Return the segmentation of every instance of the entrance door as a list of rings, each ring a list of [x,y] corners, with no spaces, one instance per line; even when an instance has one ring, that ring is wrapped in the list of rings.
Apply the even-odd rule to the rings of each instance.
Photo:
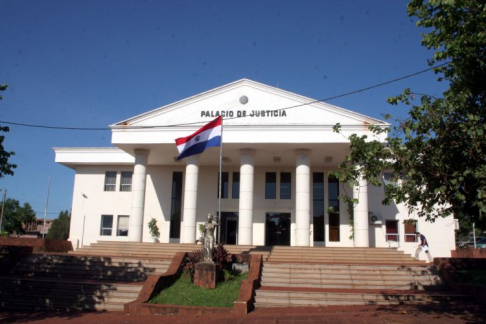
[[[233,245],[237,245],[238,233],[238,212],[222,212],[221,223],[220,222],[221,228],[221,243]]]
[[[273,246],[277,245],[290,246],[290,235],[291,213],[266,213],[266,219],[265,242],[266,246]]]

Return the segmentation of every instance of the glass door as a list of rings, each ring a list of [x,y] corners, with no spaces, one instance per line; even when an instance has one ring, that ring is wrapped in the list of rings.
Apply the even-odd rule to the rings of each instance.
[[[220,241],[224,244],[237,245],[238,239],[238,212],[222,212],[220,221],[221,231]]]
[[[286,246],[290,246],[290,236],[291,214],[289,213],[266,213],[265,245],[270,246],[281,245]]]

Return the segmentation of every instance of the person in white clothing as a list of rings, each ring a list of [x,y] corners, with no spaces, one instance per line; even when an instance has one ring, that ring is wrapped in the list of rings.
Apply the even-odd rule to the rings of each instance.
[[[416,234],[419,238],[420,239],[420,243],[417,248],[415,255],[415,259],[418,260],[419,260],[419,255],[421,251],[424,251],[427,256],[428,262],[432,262],[433,260],[432,256],[431,256],[428,244],[426,237],[419,232],[416,232]]]

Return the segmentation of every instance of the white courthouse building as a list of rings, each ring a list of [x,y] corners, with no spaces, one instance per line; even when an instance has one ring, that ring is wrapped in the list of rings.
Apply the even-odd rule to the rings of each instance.
[[[200,236],[198,225],[206,221],[208,213],[218,215],[219,148],[211,148],[200,154],[176,161],[178,154],[174,139],[190,135],[220,114],[223,118],[222,184],[219,240],[227,244],[350,247],[395,247],[413,255],[417,245],[415,230],[427,236],[433,257],[450,257],[450,251],[455,249],[454,221],[452,217],[437,219],[435,223],[428,223],[414,215],[409,215],[405,205],[381,205],[385,187],[377,187],[363,183],[353,189],[330,176],[349,152],[348,135],[355,134],[377,138],[367,130],[369,125],[389,126],[386,122],[247,79],[243,79],[111,125],[113,148],[54,148],[56,162],[75,170],[70,237],[74,247],[78,247],[102,240],[147,242],[151,239],[147,224],[152,218],[156,219],[161,233],[159,241],[163,243],[195,243]],[[346,193],[360,199],[353,210],[354,222],[350,220],[347,204],[339,200],[338,195]],[[331,127],[338,123],[342,126],[340,134],[334,132]],[[384,173],[383,181],[390,179],[390,175]]]

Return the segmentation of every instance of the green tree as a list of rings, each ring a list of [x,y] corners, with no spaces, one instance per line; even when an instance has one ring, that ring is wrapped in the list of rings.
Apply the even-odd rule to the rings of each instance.
[[[25,227],[32,223],[36,221],[36,216],[29,203],[24,203],[24,205],[20,207],[19,201],[14,199],[9,198],[5,200],[4,213],[3,226],[3,230],[10,234],[16,234],[17,236],[25,233]]]
[[[16,154],[12,151],[5,151],[3,144],[5,137],[4,135],[0,135],[0,178],[4,177],[6,175],[12,175],[14,174],[13,170],[17,167],[16,165],[8,162],[9,158]],[[3,126],[0,125],[0,132],[5,132],[3,133],[9,132],[9,127]],[[1,84],[0,87],[0,92],[6,90],[8,86],[7,84]],[[3,98],[0,94],[0,100],[4,99]]]
[[[422,44],[435,52],[429,62],[438,76],[438,82],[448,82],[449,87],[439,98],[424,94],[418,94],[407,88],[401,95],[387,100],[393,105],[404,104],[411,107],[405,119],[398,119],[386,114],[385,119],[393,121],[393,126],[387,130],[377,127],[370,127],[371,132],[377,134],[389,131],[386,145],[363,136],[351,135],[350,140],[351,152],[339,169],[339,178],[354,185],[361,176],[373,185],[380,185],[379,177],[383,171],[393,171],[396,177],[404,180],[395,185],[385,185],[385,203],[406,203],[410,212],[414,212],[430,221],[453,214],[467,221],[475,221],[478,226],[486,227],[486,123],[486,2],[474,0],[431,0],[427,2],[420,0],[412,0],[407,6],[408,16],[418,17],[417,26],[425,28],[426,33],[422,35]],[[335,131],[339,131],[340,125],[335,125]]]
[[[60,240],[67,240],[69,236],[70,226],[70,215],[68,211],[67,210],[65,211],[61,211],[57,219],[53,221],[53,222],[48,232],[46,237],[47,239]]]

